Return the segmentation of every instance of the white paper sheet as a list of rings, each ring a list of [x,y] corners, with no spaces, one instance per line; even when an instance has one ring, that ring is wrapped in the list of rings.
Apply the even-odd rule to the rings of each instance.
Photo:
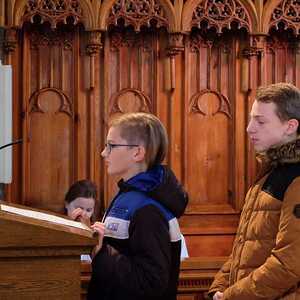
[[[0,209],[4,211],[36,219],[41,220],[47,221],[58,224],[76,227],[81,229],[88,230],[90,231],[91,229],[83,223],[70,220],[60,217],[45,213],[35,211],[28,209],[24,209],[18,208],[11,206],[0,204]]]

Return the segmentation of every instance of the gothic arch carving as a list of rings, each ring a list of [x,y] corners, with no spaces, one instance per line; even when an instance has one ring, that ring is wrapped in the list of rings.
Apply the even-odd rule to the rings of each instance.
[[[221,93],[217,91],[208,89],[205,89],[193,95],[190,102],[190,112],[193,113],[199,113],[203,115],[208,115],[205,110],[205,109],[202,108],[201,101],[202,97],[209,94],[213,95],[217,98],[219,103],[217,108],[212,114],[212,116],[216,115],[217,113],[221,113],[225,114],[228,118],[232,119],[232,115],[231,111],[232,111],[231,105],[229,100],[226,96]]]
[[[71,101],[67,95],[63,92],[62,91],[55,88],[44,88],[40,90],[39,90],[32,94],[29,100],[29,111],[30,113],[34,112],[45,113],[45,112],[42,107],[41,100],[40,96],[41,96],[45,93],[49,92],[53,92],[57,94],[58,95],[60,100],[60,104],[59,109],[55,112],[58,113],[60,112],[65,113],[71,117],[74,115]]]
[[[285,29],[291,29],[297,36],[300,32],[300,24],[299,20],[300,16],[300,9],[294,5],[293,5],[292,1],[288,0],[283,0],[271,1],[269,0],[266,4],[263,11],[262,20],[262,29],[263,33],[268,34],[271,28],[277,28],[278,24],[280,23],[284,25]]]
[[[131,107],[135,109],[131,111],[150,112],[152,111],[152,104],[148,96],[145,95],[142,91],[135,89],[130,88],[126,88],[116,93],[111,97],[110,104],[110,112],[109,110],[110,115],[114,114],[115,113],[125,113],[121,103],[122,102],[122,98],[125,98],[125,102],[133,102]]]
[[[162,20],[163,23],[168,23],[166,24],[165,24],[169,32],[175,32],[180,30],[180,26],[179,22],[176,22],[175,11],[173,6],[169,0],[150,0],[152,1],[147,1],[147,4],[152,2],[156,4],[156,8],[158,4],[159,5],[163,11],[165,21]],[[107,28],[109,24],[109,18],[114,5],[119,5],[117,2],[121,0],[104,0],[104,1],[101,7],[99,17],[98,23],[98,27],[102,30],[107,30]],[[137,1],[138,0],[126,0],[124,1],[129,2],[131,1],[133,3]],[[153,15],[153,19],[155,19],[159,23],[158,19],[155,18],[155,15]],[[126,22],[125,23],[129,21],[131,23],[129,19],[124,21]],[[136,26],[134,26],[136,31]],[[138,1],[142,2],[141,0]]]
[[[215,27],[219,33],[224,27],[230,27],[231,21],[236,21],[240,27],[245,27],[249,33],[256,32],[258,27],[258,17],[257,12],[254,5],[252,1],[246,0],[225,0],[219,1],[215,4],[215,0],[188,0],[185,4],[183,8],[182,19],[182,31],[189,32],[193,26],[193,18],[197,10],[204,8],[203,17],[199,18],[200,19],[206,20],[210,27]],[[215,8],[220,9],[229,8],[230,12],[226,12],[225,17],[219,18],[218,15],[214,16],[215,13],[219,14],[219,11],[210,12],[206,11],[209,6],[210,9]]]
[[[83,24],[86,30],[90,30],[94,28],[95,28],[96,22],[95,23],[96,18],[93,11],[90,1],[86,0],[77,0],[79,6],[81,11],[79,22]],[[29,0],[16,0],[13,6],[12,7],[11,6],[13,19],[11,20],[9,25],[16,27],[22,27],[23,20],[22,20],[25,12],[26,6],[31,1]],[[64,1],[67,5],[70,1],[71,0],[64,0]],[[37,0],[39,3],[46,0]]]

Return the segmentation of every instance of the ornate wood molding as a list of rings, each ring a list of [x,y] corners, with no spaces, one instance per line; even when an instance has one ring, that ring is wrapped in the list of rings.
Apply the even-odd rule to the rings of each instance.
[[[23,22],[26,21],[33,23],[37,21],[42,24],[42,23],[49,22],[52,29],[56,28],[58,23],[62,23],[66,24],[70,22],[75,25],[82,19],[83,15],[82,9],[78,0],[62,0],[58,1],[42,0],[28,0],[25,8],[25,12],[23,16]],[[40,20],[37,19],[40,18]]]
[[[74,115],[71,101],[67,95],[63,92],[62,91],[55,88],[44,88],[42,89],[37,91],[30,97],[29,101],[30,105],[29,112],[32,113],[36,112],[41,113],[45,113],[40,102],[40,95],[46,92],[51,91],[52,91],[58,94],[60,98],[61,102],[60,106],[57,112],[56,113],[60,112],[65,113],[71,117],[73,118],[73,114]]]
[[[293,34],[298,35],[300,32],[300,10],[298,1],[284,0],[273,10],[270,21],[269,28],[275,27],[277,31],[278,30],[280,25],[282,25],[284,29],[290,29],[295,33]]]
[[[103,45],[101,39],[101,35],[102,37],[101,31],[89,31],[88,34],[88,40],[86,48],[86,51],[88,55],[94,55],[98,53],[103,47]]]
[[[250,45],[242,50],[241,53],[242,56],[248,59],[249,59],[254,56],[258,57],[263,55],[264,51],[264,46],[266,39],[266,35],[252,35],[250,41]]]
[[[86,51],[87,53],[90,57],[90,88],[94,88],[95,86],[95,56],[103,47],[101,40],[101,32],[99,31],[90,31],[88,34],[88,42],[86,47]]]
[[[5,52],[10,53],[10,52],[14,52],[17,46],[18,41],[18,37],[17,30],[14,28],[10,28],[5,30],[5,36],[3,45]]]
[[[110,101],[111,105],[110,111],[110,115],[114,114],[115,113],[124,113],[127,111],[124,111],[120,102],[123,97],[127,100],[133,97],[137,100],[135,104],[136,104],[136,111],[143,112],[150,112],[152,111],[151,107],[152,105],[150,100],[149,97],[139,90],[131,88],[126,88],[113,95]]]
[[[157,27],[161,27],[163,26],[168,28],[168,20],[165,12],[163,8],[157,0],[151,0],[147,1],[143,0],[117,0],[112,7],[109,15],[107,21],[107,25],[118,25],[119,20],[123,20],[126,26],[130,25],[133,26],[135,31],[139,32],[142,26],[149,27],[153,25]]]
[[[258,59],[263,57],[265,49],[266,37],[266,35],[252,35],[250,39],[250,45],[241,50],[242,65],[241,66],[241,90],[244,92],[249,92],[253,87],[253,82],[252,78],[253,76],[251,66],[251,61],[256,58]]]
[[[175,56],[180,53],[184,51],[184,34],[182,33],[171,33],[173,34],[169,34],[169,44],[167,50],[167,55],[171,57]]]
[[[147,52],[152,51],[152,47],[149,41],[143,37],[142,33],[137,34],[131,31],[127,31],[123,34],[117,31],[113,31],[111,35],[111,47],[110,47],[112,51],[117,51],[122,47],[129,47],[127,48],[135,47],[139,47],[145,52]]]
[[[217,98],[219,101],[219,105],[218,109],[214,112],[212,114],[213,116],[217,114],[218,113],[224,113],[227,117],[231,119],[232,117],[231,110],[231,106],[229,101],[226,96],[223,95],[219,92],[206,89],[199,92],[192,96],[190,106],[190,112],[193,113],[199,113],[206,116],[207,114],[200,104],[200,101],[203,96],[207,94],[214,94]]]
[[[167,50],[167,54],[170,58],[170,71],[169,69],[170,75],[170,86],[171,90],[175,90],[175,83],[176,79],[175,78],[176,74],[175,63],[175,56],[184,51],[184,34],[180,33],[172,33],[174,34],[169,34],[169,44]]]
[[[223,28],[231,29],[232,24],[236,23],[239,29],[244,27],[249,33],[250,29],[250,17],[247,11],[241,3],[237,0],[207,0],[202,2],[194,9],[192,18],[191,23],[191,27],[196,27],[201,28],[203,21],[207,26],[208,28],[212,27],[216,29],[217,33],[221,34]]]
[[[69,51],[73,50],[73,37],[71,33],[59,31],[57,30],[43,30],[43,32],[42,32],[34,30],[30,33],[30,45],[31,49],[36,49],[40,46],[46,46],[50,47],[55,46],[62,46],[64,50]]]

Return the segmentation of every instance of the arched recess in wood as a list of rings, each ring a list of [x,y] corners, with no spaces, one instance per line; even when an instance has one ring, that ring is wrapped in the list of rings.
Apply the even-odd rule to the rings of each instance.
[[[281,1],[282,0],[269,0],[266,4],[263,11],[262,20],[262,29],[263,33],[268,34],[270,29],[274,26],[276,29],[279,23],[283,24],[285,29],[291,29],[296,36],[300,33],[300,25],[298,20],[298,16],[299,15],[295,16],[288,14],[289,10],[298,12],[298,8],[294,7],[293,3],[285,0]]]
[[[210,22],[209,18],[203,17],[209,23],[210,27],[219,27],[217,28],[220,32],[220,28],[228,27],[233,20],[237,22],[239,27],[246,27],[247,31],[250,33],[256,32],[258,27],[258,17],[257,12],[254,5],[252,1],[246,0],[227,1],[227,2],[231,2],[233,6],[234,5],[240,5],[241,8],[244,9],[245,14],[245,20],[241,22],[234,15],[228,23],[225,21],[220,21]],[[205,2],[200,0],[188,0],[184,5],[183,9],[182,18],[182,30],[185,32],[189,32],[193,26],[192,23],[194,13],[197,8],[197,6],[203,3],[203,6],[207,6]],[[217,22],[219,24],[216,26]]]
[[[180,31],[180,21],[176,20],[175,11],[173,6],[169,0],[153,0],[151,1],[156,2],[161,6],[166,17],[167,22],[167,26],[166,26],[169,32],[176,32]],[[103,30],[107,30],[107,28],[109,24],[108,20],[112,9],[116,2],[121,0],[105,0],[102,5],[100,11],[99,17],[98,24],[99,29]],[[151,20],[152,16],[151,15],[147,17]],[[128,19],[129,20],[125,20],[125,24],[130,20]],[[153,15],[153,20],[154,18],[155,20],[155,15]],[[135,29],[137,32],[136,28]]]
[[[87,0],[77,0],[78,4],[82,10],[82,14],[80,20],[79,18],[79,22],[83,24],[86,30],[91,30],[95,28],[96,22],[96,17],[94,14],[93,9],[90,2]],[[16,0],[14,4],[13,6],[13,4],[9,7],[7,8],[11,9],[11,13],[8,13],[8,15],[12,16],[12,19],[8,20],[9,25],[11,26],[18,27],[22,27],[23,23],[23,18],[25,11],[26,4],[28,3],[28,0]],[[66,3],[71,1],[69,0],[64,0]],[[40,0],[39,2],[46,1],[44,0]]]

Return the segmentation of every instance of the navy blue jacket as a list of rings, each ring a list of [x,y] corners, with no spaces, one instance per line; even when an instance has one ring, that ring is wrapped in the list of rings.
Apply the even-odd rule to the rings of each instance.
[[[183,214],[188,201],[187,195],[171,170],[164,166],[157,166],[150,170],[137,175],[125,182],[121,180],[119,184],[120,191],[113,200],[106,213],[104,219],[106,230],[103,247],[94,258],[92,262],[92,277],[89,285],[88,300],[139,300],[176,300],[180,261],[181,238],[177,218]]]

